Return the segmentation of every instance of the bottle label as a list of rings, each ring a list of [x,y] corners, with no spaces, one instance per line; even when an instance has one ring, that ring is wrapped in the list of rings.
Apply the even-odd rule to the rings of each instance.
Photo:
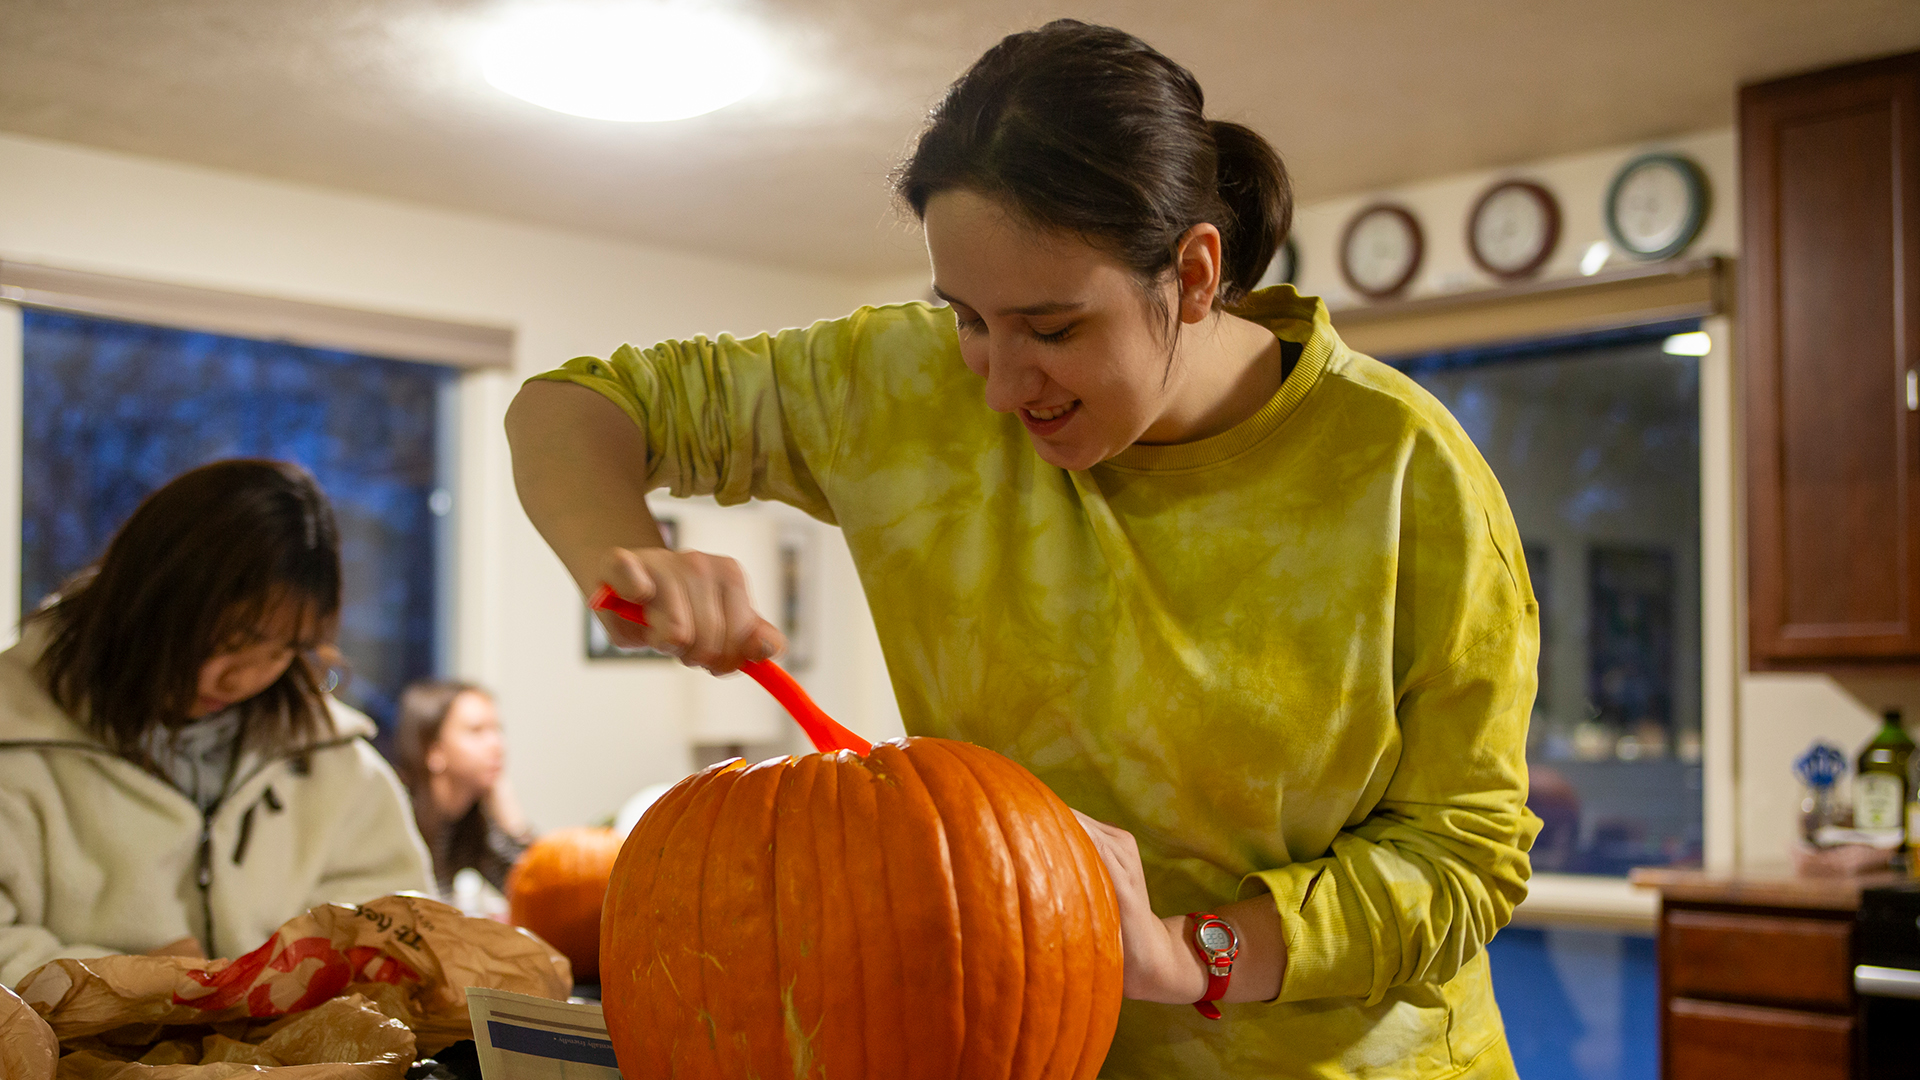
[[[1920,844],[1920,801],[1909,801],[1907,808],[1907,837],[1908,841],[1907,870],[1911,878],[1920,881],[1920,849],[1916,849],[1916,844]]]
[[[1904,784],[1898,776],[1887,773],[1866,772],[1856,776],[1854,783],[1854,828],[1861,830],[1900,830],[1904,825]]]

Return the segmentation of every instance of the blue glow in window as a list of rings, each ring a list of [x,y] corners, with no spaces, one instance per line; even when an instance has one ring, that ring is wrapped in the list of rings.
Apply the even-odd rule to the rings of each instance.
[[[1530,805],[1545,823],[1532,851],[1533,870],[1618,875],[1635,866],[1699,863],[1703,844],[1701,689],[1699,359],[1662,351],[1668,335],[1699,329],[1697,320],[1623,329],[1564,339],[1399,359],[1396,364],[1436,396],[1456,417],[1499,479],[1514,514],[1541,614],[1540,686],[1529,732]]]
[[[21,596],[24,615],[71,574],[99,557],[116,529],[146,495],[186,469],[227,457],[265,457],[298,462],[313,473],[333,503],[340,529],[344,582],[339,646],[352,663],[352,680],[341,695],[390,729],[395,696],[408,681],[435,673],[438,635],[439,549],[447,498],[433,499],[442,486],[441,435],[455,373],[445,367],[29,309],[24,314],[24,431]]]

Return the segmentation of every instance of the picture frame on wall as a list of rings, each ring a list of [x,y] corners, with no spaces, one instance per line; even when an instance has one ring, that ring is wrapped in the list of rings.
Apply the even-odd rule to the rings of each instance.
[[[776,543],[777,568],[781,599],[774,619],[789,643],[781,662],[790,670],[800,670],[809,666],[814,658],[817,619],[815,590],[812,586],[815,567],[815,550],[811,536],[805,529],[790,527],[779,530]]]
[[[587,660],[652,660],[671,659],[670,655],[650,647],[626,648],[614,644],[604,626],[594,611],[584,607],[586,654]],[[670,550],[678,547],[678,521],[672,518],[659,518],[658,523],[663,539]]]

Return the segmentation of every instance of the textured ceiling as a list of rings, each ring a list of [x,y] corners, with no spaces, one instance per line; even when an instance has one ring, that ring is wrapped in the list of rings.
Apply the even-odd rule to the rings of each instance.
[[[484,84],[466,56],[467,43],[513,0],[0,0],[0,129],[331,187],[391,196],[718,255],[854,275],[892,273],[922,264],[917,238],[892,213],[883,177],[944,85],[1001,34],[1065,14],[1115,24],[1136,32],[1197,72],[1214,114],[1247,122],[1270,136],[1288,159],[1303,200],[1730,124],[1740,82],[1920,47],[1920,4],[1912,0],[1204,0],[1112,0],[1041,5],[999,0],[742,0],[732,6],[767,26],[779,52],[779,73],[750,100],[705,117],[662,125],[622,125],[567,117],[507,98]]]

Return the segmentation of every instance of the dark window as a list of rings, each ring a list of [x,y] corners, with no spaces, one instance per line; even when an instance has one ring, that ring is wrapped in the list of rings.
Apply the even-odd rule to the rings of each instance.
[[[23,615],[74,572],[99,557],[112,534],[142,498],[187,468],[228,457],[268,457],[297,462],[312,471],[333,503],[340,527],[344,577],[340,645],[353,667],[342,697],[390,728],[395,696],[408,681],[435,673],[440,635],[441,535],[451,503],[443,481],[442,436],[448,425],[455,372],[432,365],[27,309],[24,318],[24,429],[21,592]]]
[[[1702,854],[1699,359],[1662,350],[1669,336],[1699,329],[1690,321],[1505,347],[1399,359],[1395,362],[1447,406],[1489,462],[1512,506],[1542,614],[1541,686],[1530,729],[1531,805],[1545,825],[1532,854],[1536,870],[1620,875],[1633,866],[1699,862]]]

